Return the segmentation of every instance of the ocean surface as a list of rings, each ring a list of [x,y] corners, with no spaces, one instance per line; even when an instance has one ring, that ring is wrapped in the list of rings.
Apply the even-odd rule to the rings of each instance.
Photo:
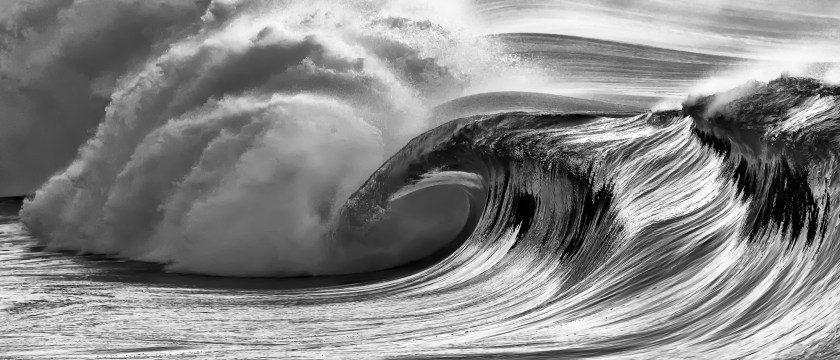
[[[282,358],[461,359],[828,359],[840,357],[840,168],[840,58],[832,55],[840,29],[840,7],[814,0],[795,7],[781,3],[559,1],[470,1],[431,5],[389,1],[303,2],[215,1],[193,2],[145,1],[14,1],[0,8],[0,196],[0,239],[0,359]]]

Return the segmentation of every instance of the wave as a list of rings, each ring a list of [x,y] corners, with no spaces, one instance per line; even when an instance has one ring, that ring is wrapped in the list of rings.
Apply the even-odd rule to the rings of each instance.
[[[447,18],[421,4],[356,1],[304,4],[225,0],[177,4],[146,0],[93,4],[81,1],[19,3],[0,15],[0,107],[10,114],[0,166],[3,179],[29,163],[32,168],[6,190],[40,179],[64,163],[57,153],[75,158],[24,201],[19,220],[47,251],[68,251],[162,264],[168,272],[239,277],[297,278],[292,288],[260,294],[292,309],[274,318],[284,334],[312,353],[336,349],[416,357],[580,357],[827,358],[836,354],[840,263],[837,156],[840,145],[840,87],[825,81],[834,64],[817,64],[817,78],[779,75],[777,64],[759,69],[771,78],[720,91],[721,86],[743,78],[756,63],[739,58],[545,34],[512,34],[478,37],[470,29],[472,11],[447,3],[456,14]],[[537,92],[551,75],[564,80],[555,93],[589,95],[589,99]],[[681,99],[677,108],[645,110],[663,99]],[[6,212],[17,205],[0,202],[0,222],[18,222]],[[325,321],[317,311],[296,311],[312,304],[331,311]],[[709,80],[695,96],[684,94],[700,80]],[[130,277],[144,282],[158,264]]]
[[[425,180],[429,173],[480,174],[483,186],[460,185],[478,199],[488,199],[484,207],[473,207],[473,216],[482,218],[474,234],[475,241],[496,242],[505,237],[517,238],[511,248],[524,236],[533,236],[541,242],[528,247],[541,248],[548,242],[565,257],[576,254],[589,239],[598,240],[593,252],[601,254],[616,235],[629,236],[628,242],[638,242],[642,236],[629,234],[663,225],[658,223],[686,211],[685,206],[716,221],[716,225],[740,226],[733,234],[753,241],[772,242],[788,238],[791,247],[804,238],[807,247],[825,239],[830,229],[833,168],[840,114],[840,89],[808,78],[783,78],[767,83],[754,83],[726,93],[687,100],[684,109],[624,117],[614,114],[507,113],[499,115],[480,115],[452,121],[416,138],[375,173],[343,209],[344,222],[367,228],[381,219],[389,207],[386,195]],[[465,175],[435,181],[434,186],[458,185]],[[539,223],[543,233],[532,234],[531,222]],[[724,222],[719,216],[739,215]],[[614,200],[617,186],[623,199]],[[720,198],[697,199],[699,194]],[[651,208],[638,214],[639,206]],[[708,175],[699,177],[693,172],[704,172]],[[587,231],[604,231],[595,236]]]
[[[399,340],[404,346],[381,351],[386,355],[470,358],[486,356],[568,358],[606,356],[637,358],[687,357],[716,358],[824,358],[836,353],[836,299],[840,293],[837,190],[838,121],[840,117],[840,88],[809,78],[783,77],[767,83],[755,82],[727,92],[687,99],[681,109],[633,114],[585,112],[581,113],[514,112],[472,116],[448,121],[412,139],[369,176],[338,209],[321,253],[330,260],[320,263],[320,274],[369,273],[357,283],[283,291],[279,305],[328,307],[338,323],[394,325],[399,333],[359,346],[358,339],[376,332],[307,333],[304,344],[334,344],[334,349],[365,351]],[[44,211],[41,193],[24,205],[22,216],[30,228]],[[218,261],[207,273],[216,274],[240,264]],[[411,270],[393,275],[375,271],[408,264]],[[171,270],[193,272],[197,268],[177,268],[191,263],[170,262]],[[462,346],[444,346],[454,340],[467,342]],[[235,246],[255,246],[242,238]]]
[[[589,357],[608,353],[649,359],[669,355],[668,347],[692,342],[691,351],[705,358],[763,357],[819,358],[832,351],[831,344],[836,339],[836,298],[838,295],[838,121],[840,121],[840,89],[813,79],[786,77],[768,83],[754,83],[728,92],[688,99],[682,109],[629,115],[525,112],[479,115],[448,122],[412,140],[375,172],[342,208],[334,244],[384,252],[392,262],[435,251],[439,253],[424,268],[397,280],[356,288],[353,295],[387,290],[391,295],[401,292],[449,294],[465,309],[478,308],[487,324],[458,311],[445,311],[449,329],[467,325],[479,338],[506,339],[511,345],[492,349],[493,355],[524,356],[514,344],[525,341],[529,357]],[[455,187],[467,194],[472,203],[461,207],[438,201],[438,211],[470,211],[465,221],[463,216],[454,220],[463,230],[449,238],[449,247],[439,241],[426,241],[424,250],[401,254],[389,246],[405,246],[378,233],[383,225],[398,222],[403,215],[391,203],[405,194]],[[355,271],[372,271],[382,268],[380,263],[364,256]],[[456,350],[462,357],[482,354],[477,348]],[[384,225],[397,235],[411,230]],[[473,302],[464,299],[468,294],[483,294]],[[534,354],[533,343],[545,340]]]
[[[692,169],[728,173],[741,201],[748,201],[749,235],[755,241],[776,230],[794,240],[804,233],[807,245],[826,236],[831,202],[828,188],[807,185],[815,171],[811,163],[833,140],[825,124],[834,115],[833,88],[815,81],[781,79],[766,85],[755,84],[710,97],[689,99],[681,112],[642,113],[639,108],[555,95],[518,92],[493,92],[462,97],[429,109],[467,87],[475,74],[495,66],[460,57],[466,50],[494,55],[493,39],[520,43],[518,49],[505,49],[524,57],[536,55],[528,46],[571,42],[571,55],[586,59],[602,49],[610,55],[596,61],[616,63],[638,58],[635,71],[661,65],[671,70],[698,67],[704,77],[709,66],[735,63],[737,59],[566,37],[519,34],[475,40],[441,24],[385,14],[380,7],[348,6],[330,14],[299,6],[211,2],[199,20],[175,19],[178,37],[128,53],[115,65],[94,65],[123,73],[137,59],[151,57],[108,85],[113,91],[100,127],[67,169],[50,179],[23,208],[21,218],[49,249],[97,253],[167,264],[171,271],[240,276],[283,276],[340,274],[380,270],[419,260],[472,239],[471,234],[489,239],[498,238],[483,211],[496,211],[499,223],[532,230],[532,222],[554,229],[543,235],[568,257],[588,249],[585,238],[625,238],[665,215],[669,197],[683,199],[680,209],[716,208],[685,194],[649,195],[660,192],[613,174],[624,168],[636,169],[643,165],[621,159],[658,141],[664,147],[690,146],[676,141],[691,134],[721,157],[712,161],[693,149],[677,162],[667,157],[657,161],[679,173],[648,174],[655,177],[713,182],[689,176]],[[32,16],[64,16],[73,23],[89,17],[87,5],[74,3],[30,10]],[[647,122],[668,117],[692,119],[672,122],[693,128],[686,134],[676,124],[653,126]],[[385,158],[413,137],[439,124],[444,124],[415,138],[380,167]],[[652,203],[615,196],[627,190]],[[734,123],[727,116],[740,120],[761,116],[763,123]],[[556,203],[568,204],[545,213],[540,208]],[[40,36],[22,36],[21,48]],[[771,120],[785,110],[791,112],[786,120]],[[107,18],[106,26],[117,26],[119,18]],[[653,135],[668,130],[673,140]],[[540,183],[553,190],[527,189]],[[606,235],[588,234],[599,229],[610,229]],[[818,128],[820,136],[799,131]],[[102,74],[85,77],[97,84]],[[513,110],[533,112],[488,115]]]

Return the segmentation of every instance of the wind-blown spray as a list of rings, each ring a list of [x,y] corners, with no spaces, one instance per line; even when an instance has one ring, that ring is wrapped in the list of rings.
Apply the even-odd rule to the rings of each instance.
[[[460,54],[447,54],[446,49],[490,51],[478,41],[460,37],[438,24],[366,11],[362,3],[338,5],[331,11],[313,11],[301,4],[213,3],[186,36],[166,46],[115,82],[103,120],[71,165],[48,181],[24,207],[21,215],[28,228],[51,248],[106,254],[170,264],[172,270],[223,275],[288,275],[342,272],[325,243],[339,208],[370,173],[394,150],[429,126],[424,121],[430,105],[458,93],[470,80],[462,66],[480,66],[480,61],[456,62]]]

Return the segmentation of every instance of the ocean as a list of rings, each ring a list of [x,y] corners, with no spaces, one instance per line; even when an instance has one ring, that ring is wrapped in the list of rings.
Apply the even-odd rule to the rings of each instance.
[[[833,57],[840,7],[817,1],[796,7],[779,3],[556,1],[471,1],[431,4],[389,1],[303,2],[215,1],[195,2],[147,1],[73,1],[11,2],[0,21],[0,195],[0,251],[0,359],[282,358],[459,359],[827,359],[840,357],[840,232],[840,169],[840,58]]]

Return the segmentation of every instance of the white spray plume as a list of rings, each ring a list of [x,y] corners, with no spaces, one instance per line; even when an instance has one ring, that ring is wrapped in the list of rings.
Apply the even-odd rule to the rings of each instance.
[[[20,215],[28,228],[51,249],[75,250],[164,263],[176,271],[239,276],[261,276],[342,273],[325,238],[340,207],[387,156],[430,125],[424,122],[429,106],[461,92],[471,79],[468,75],[494,57],[485,43],[429,20],[383,15],[381,3],[330,3],[330,12],[311,5],[218,1],[208,4],[205,12],[192,14],[199,23],[185,27],[179,41],[150,45],[149,60],[139,61],[140,55],[108,73],[108,85],[97,86],[97,92],[110,94],[102,122],[67,169],[51,178],[24,207]],[[86,85],[107,81],[86,79]]]

